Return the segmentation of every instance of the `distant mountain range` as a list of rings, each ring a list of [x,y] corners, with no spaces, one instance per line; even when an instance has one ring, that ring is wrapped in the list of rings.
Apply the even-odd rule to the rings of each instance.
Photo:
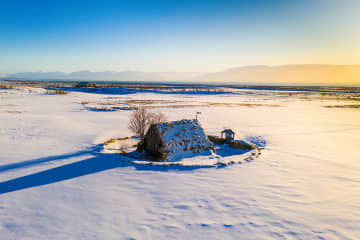
[[[2,78],[12,79],[31,80],[69,80],[92,81],[146,81],[181,81],[193,78],[203,74],[204,73],[181,73],[183,72],[175,73],[162,73],[152,72],[130,71],[117,72],[113,71],[97,72],[85,71],[77,71],[72,73],[56,72],[27,72],[12,74],[8,74],[3,76]]]
[[[70,73],[58,72],[28,72],[12,74],[3,74],[0,78],[13,79],[36,80],[66,80],[89,81],[138,81],[145,82],[149,81],[154,82],[204,82],[209,83],[213,82],[222,83],[267,83],[271,84],[280,83],[307,84],[360,84],[360,65],[317,65],[293,65],[271,66],[260,65],[254,66],[248,66],[233,68],[221,72],[209,73],[177,72],[152,72],[130,71],[117,72],[111,71],[100,72],[80,71]]]
[[[360,84],[360,65],[285,65],[281,66],[253,66],[233,68],[223,72],[213,73],[201,77],[211,82],[218,82],[225,81],[229,82],[258,83],[294,83],[317,84],[315,83],[324,84]]]

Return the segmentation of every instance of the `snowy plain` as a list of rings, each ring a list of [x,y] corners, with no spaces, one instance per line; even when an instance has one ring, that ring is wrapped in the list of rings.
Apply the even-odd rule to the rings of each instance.
[[[144,93],[120,94],[104,94],[71,92],[66,95],[49,95],[40,90],[0,90],[0,239],[360,239],[360,108],[327,108],[323,106],[357,103],[346,100],[331,100],[314,95],[301,97],[275,91],[244,91],[237,94],[225,94],[211,95]],[[156,109],[165,113],[169,120],[191,119],[200,111],[199,121],[207,134],[217,135],[226,127],[232,128],[236,133],[235,137],[261,142],[264,148],[260,157],[253,161],[216,168],[198,167],[187,168],[137,165],[121,161],[121,156],[100,154],[97,150],[101,144],[111,138],[131,136],[127,127],[130,110],[106,111],[92,111],[84,107],[84,102],[102,102],[110,100],[144,100],[181,101],[184,107],[163,107]],[[191,107],[194,102],[199,105]]]

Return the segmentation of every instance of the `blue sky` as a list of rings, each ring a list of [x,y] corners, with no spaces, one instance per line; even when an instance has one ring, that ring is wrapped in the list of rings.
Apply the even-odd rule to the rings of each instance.
[[[107,70],[119,71],[128,70],[157,71],[187,71],[212,72],[238,66],[264,64],[272,65],[305,63],[320,63],[351,64],[360,63],[360,43],[359,25],[360,2],[353,0],[344,1],[328,0],[305,0],[301,1],[287,0],[221,1],[170,1],[56,1],[14,1],[1,1],[0,24],[0,73],[8,73],[32,71],[63,71],[68,72],[80,70],[102,71]]]

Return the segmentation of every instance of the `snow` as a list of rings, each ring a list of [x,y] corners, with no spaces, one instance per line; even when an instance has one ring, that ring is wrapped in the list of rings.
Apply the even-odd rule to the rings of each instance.
[[[32,92],[20,89],[0,91],[0,233],[2,239],[263,239],[357,239],[360,234],[360,163],[359,159],[360,125],[360,111],[356,109],[328,108],[323,106],[329,105],[354,104],[357,100],[332,100],[314,95],[290,96],[274,91],[246,91],[237,95],[190,95],[147,93],[134,93],[130,95],[114,95],[71,92],[66,95],[46,95],[42,90]],[[262,144],[261,155],[253,160],[221,167],[192,166],[159,166],[139,164],[128,162],[119,154],[101,152],[102,143],[112,138],[131,136],[127,126],[130,111],[88,111],[81,103],[87,101],[104,101],[108,98],[142,100],[147,99],[190,102],[246,103],[259,104],[253,107],[245,105],[227,105],[201,106],[194,108],[159,108],[170,120],[191,119],[200,110],[199,121],[207,134],[218,135],[221,130],[228,127],[234,130],[236,138],[242,138],[250,142]],[[245,156],[232,154],[225,149],[220,157],[236,161]],[[272,108],[267,104],[280,105]]]

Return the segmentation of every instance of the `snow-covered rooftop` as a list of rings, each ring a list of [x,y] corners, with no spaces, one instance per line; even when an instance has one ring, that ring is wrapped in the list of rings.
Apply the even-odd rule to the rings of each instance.
[[[180,158],[185,157],[189,157],[192,155],[198,154],[205,155],[212,154],[213,145],[208,139],[204,131],[197,120],[182,120],[178,121],[175,121],[158,124],[156,126],[163,144],[162,152],[167,153],[167,161],[174,161]]]

